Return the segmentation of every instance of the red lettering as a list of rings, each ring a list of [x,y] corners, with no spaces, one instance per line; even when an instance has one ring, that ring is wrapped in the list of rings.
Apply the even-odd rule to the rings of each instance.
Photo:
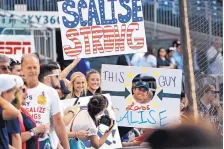
[[[104,50],[100,41],[101,37],[102,39],[103,33],[103,29],[99,26],[92,26],[92,36],[93,50],[93,54],[97,54],[97,50],[99,50],[100,53],[104,53]]]
[[[90,27],[83,27],[81,28],[80,29],[80,34],[83,35],[84,35],[85,49],[85,54],[87,55],[91,54],[90,47],[89,34],[91,34]]]
[[[134,107],[134,102],[132,102],[132,104],[127,107],[126,108],[127,111],[132,109],[133,105]]]
[[[133,101],[131,104],[126,107],[126,109],[127,111],[132,110],[132,111],[143,110],[150,110],[150,109],[149,105],[145,106],[135,106]]]
[[[128,27],[127,32],[127,40],[128,46],[132,49],[136,50],[142,48],[144,45],[144,38],[142,37],[137,37],[133,38],[133,36],[132,38],[134,30],[139,30],[139,24],[136,22],[131,23]],[[134,46],[134,43],[132,41],[133,39],[136,44]]]
[[[104,27],[104,48],[106,52],[112,52],[114,48],[114,30],[112,26],[108,26],[108,25]]]
[[[80,54],[82,50],[82,45],[80,41],[76,36],[79,36],[79,32],[75,29],[69,29],[66,33],[66,37],[73,42],[75,46],[73,47],[69,46],[71,45],[66,45],[63,47],[66,55],[68,56],[72,56],[72,57],[76,56]]]
[[[124,51],[124,46],[125,40],[124,42],[125,38],[126,26],[125,24],[122,24],[121,29],[121,35],[119,35],[119,33],[118,26],[116,25],[114,26],[115,30],[115,51],[119,51],[119,49],[122,51]]]
[[[7,41],[5,42],[0,42],[0,53],[3,54],[15,55],[18,54],[24,54],[31,53],[31,43],[29,42],[17,42]]]

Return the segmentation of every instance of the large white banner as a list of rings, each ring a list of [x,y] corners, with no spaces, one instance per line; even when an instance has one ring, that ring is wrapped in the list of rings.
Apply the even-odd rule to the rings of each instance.
[[[103,146],[99,149],[111,149],[118,148],[122,147],[119,133],[118,128],[116,122],[110,135],[107,139]],[[109,94],[104,94],[104,96],[106,96],[109,102],[108,107],[105,111],[104,114],[105,114],[109,116],[116,121],[114,111],[112,107],[112,105],[111,98]],[[78,103],[79,106],[82,110],[82,108],[86,108],[89,101],[91,97],[90,95],[89,97],[85,97],[79,98]],[[65,109],[70,107],[75,104],[76,99],[66,99],[61,101],[64,110]],[[103,133],[101,132],[105,132],[105,126],[104,128],[101,124],[98,129],[99,129],[98,134],[99,137],[102,137]],[[91,145],[90,141],[89,141],[84,142],[86,148],[92,148]],[[68,129],[69,131],[69,128]]]
[[[103,64],[101,72],[102,87],[103,93],[110,93],[115,110],[114,109],[118,126],[134,127],[141,128],[156,128],[161,127],[168,126],[174,123],[178,123],[180,114],[180,100],[182,77],[182,71],[180,70],[155,68],[139,67],[129,66],[107,65]]]
[[[65,0],[67,1],[58,2],[59,17],[63,48],[64,59],[67,60],[72,59],[76,56],[83,57],[97,57],[102,56],[117,55],[140,52],[146,52],[147,50],[145,31],[141,0],[120,1],[110,0],[112,1],[96,0],[91,0],[87,1],[81,0]]]
[[[26,54],[33,53],[36,51],[35,48],[34,37],[31,35],[0,35],[0,54],[4,54],[8,56],[17,60],[20,60],[22,56],[22,55]]]

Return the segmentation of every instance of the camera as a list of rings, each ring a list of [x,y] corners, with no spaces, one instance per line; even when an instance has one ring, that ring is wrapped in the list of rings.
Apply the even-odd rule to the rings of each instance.
[[[103,124],[109,127],[111,124],[111,119],[108,115],[105,115],[101,116],[101,117],[99,121],[99,124]]]

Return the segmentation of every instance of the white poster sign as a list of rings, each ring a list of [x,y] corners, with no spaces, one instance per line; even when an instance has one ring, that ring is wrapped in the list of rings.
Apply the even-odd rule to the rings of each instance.
[[[35,48],[34,37],[31,35],[0,35],[0,54],[4,54],[10,57],[20,61],[21,57],[25,54],[34,53],[36,51]]]
[[[103,146],[99,149],[111,149],[118,148],[122,147],[119,133],[118,128],[116,122],[110,135],[107,139]],[[108,94],[104,94],[104,96],[106,96],[109,102],[108,107],[105,111],[104,114],[108,115],[110,117],[115,120],[115,116],[114,111],[112,108],[112,104],[110,95]],[[78,104],[80,107],[80,109],[85,108],[86,108],[89,101],[91,97],[90,95],[89,97],[85,97],[79,98],[78,103]],[[76,99],[65,99],[67,100],[62,100],[61,102],[64,109],[71,107],[75,103]],[[101,136],[103,135],[101,130],[105,130],[105,126],[104,128],[101,124],[98,129],[99,129],[98,134],[99,137],[103,137]],[[90,141],[89,141],[84,142],[86,148],[92,148],[91,145]]]
[[[141,0],[120,1],[88,0],[90,1],[74,0],[66,0],[58,3],[59,16],[61,32],[64,58],[65,60],[74,59],[74,56],[78,56],[84,58],[105,56],[126,54],[140,52],[146,52],[147,50],[145,31]]]
[[[101,75],[102,83],[102,90],[106,93],[110,93],[112,97],[112,102],[114,106],[115,110],[116,119],[119,126],[133,127],[142,128],[155,128],[167,126],[173,123],[177,123],[179,119],[180,113],[180,99],[182,79],[182,72],[181,70],[154,68],[141,67],[129,66],[107,65],[102,65]]]

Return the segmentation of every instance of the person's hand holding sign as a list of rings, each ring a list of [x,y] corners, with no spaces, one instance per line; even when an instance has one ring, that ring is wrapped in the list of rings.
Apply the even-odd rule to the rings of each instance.
[[[75,67],[79,62],[80,62],[81,58],[77,56],[75,56],[74,59],[74,61],[72,62]]]

